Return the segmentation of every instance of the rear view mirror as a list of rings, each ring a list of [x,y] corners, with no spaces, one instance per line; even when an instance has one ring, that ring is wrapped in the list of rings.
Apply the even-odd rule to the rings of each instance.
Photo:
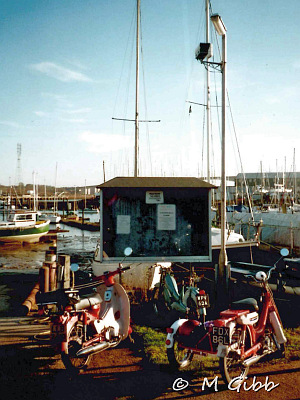
[[[289,250],[286,248],[282,248],[280,251],[281,256],[285,257],[289,255]]]
[[[126,249],[125,247],[124,254],[126,257],[127,257],[132,254],[132,250],[133,251],[131,247],[127,247]]]
[[[71,267],[71,271],[76,272],[79,270],[79,265],[75,263],[73,264],[71,264],[70,269]]]

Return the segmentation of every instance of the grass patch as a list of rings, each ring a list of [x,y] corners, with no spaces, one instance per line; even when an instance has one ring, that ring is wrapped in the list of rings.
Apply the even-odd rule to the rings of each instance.
[[[143,354],[150,363],[161,365],[168,365],[167,353],[165,345],[166,333],[160,331],[160,330],[142,326],[135,326],[134,329],[135,334],[138,338],[142,349],[138,351]],[[300,327],[296,328],[284,329],[288,341],[286,345],[286,350],[285,359],[272,360],[272,363],[281,362],[288,362],[300,359],[299,348],[300,350]],[[218,368],[218,357],[205,356],[200,358],[199,357],[192,361],[192,365],[187,369],[199,371],[202,376],[212,376]]]
[[[286,345],[286,359],[290,361],[296,360],[300,360],[300,327],[295,328],[285,329],[285,333],[288,340],[287,344]]]
[[[142,351],[146,357],[148,361],[154,364],[168,364],[168,362],[165,344],[166,337],[166,333],[160,331],[149,327],[141,326],[134,326],[133,330],[136,336],[137,336],[141,339],[141,343],[143,347]]]

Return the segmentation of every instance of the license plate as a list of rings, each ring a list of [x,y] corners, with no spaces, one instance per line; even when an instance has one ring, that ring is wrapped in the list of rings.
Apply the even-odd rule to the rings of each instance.
[[[51,336],[54,337],[65,335],[65,325],[60,324],[58,325],[52,324],[51,327]]]
[[[230,343],[230,332],[229,327],[219,327],[213,326],[212,333],[212,340],[214,344],[218,344],[229,345]]]
[[[197,295],[197,302],[199,307],[209,307],[209,297],[206,293],[205,295]]]

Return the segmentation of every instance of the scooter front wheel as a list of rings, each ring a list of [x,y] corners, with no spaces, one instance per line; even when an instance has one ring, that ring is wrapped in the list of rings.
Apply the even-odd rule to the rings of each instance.
[[[153,309],[156,315],[164,316],[168,313],[169,309],[162,293],[159,287],[155,287],[152,294],[152,303]]]
[[[245,331],[243,332],[241,327],[236,326],[233,330],[231,336],[231,342],[228,354],[224,357],[219,357],[219,365],[221,374],[224,381],[228,386],[229,383],[232,387],[236,387],[242,384],[246,378],[249,370],[249,366],[243,365],[240,354],[240,350],[243,342],[246,350],[251,347],[249,329],[247,326]],[[245,333],[245,337],[243,338],[244,333]]]
[[[68,353],[62,353],[61,356],[63,362],[67,370],[74,372],[79,372],[83,369],[87,367],[89,362],[92,356],[90,355],[83,357],[77,357],[76,354],[82,347],[83,342],[84,338],[84,328],[82,323],[79,321],[74,324],[69,333],[68,338]]]
[[[187,367],[191,364],[193,357],[193,353],[191,350],[187,349],[180,345],[175,335],[173,345],[171,348],[167,348],[167,354],[168,358],[171,368],[180,369],[178,368],[183,369]]]

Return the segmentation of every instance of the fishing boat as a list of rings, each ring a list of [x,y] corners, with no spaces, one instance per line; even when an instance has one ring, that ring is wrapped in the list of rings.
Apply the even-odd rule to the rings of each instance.
[[[39,220],[38,213],[34,211],[17,210],[10,213],[9,214],[6,221],[0,223],[0,243],[12,243],[17,242],[22,243],[24,242],[29,243],[33,243],[38,242],[42,235],[48,234],[50,221],[48,220]]]

